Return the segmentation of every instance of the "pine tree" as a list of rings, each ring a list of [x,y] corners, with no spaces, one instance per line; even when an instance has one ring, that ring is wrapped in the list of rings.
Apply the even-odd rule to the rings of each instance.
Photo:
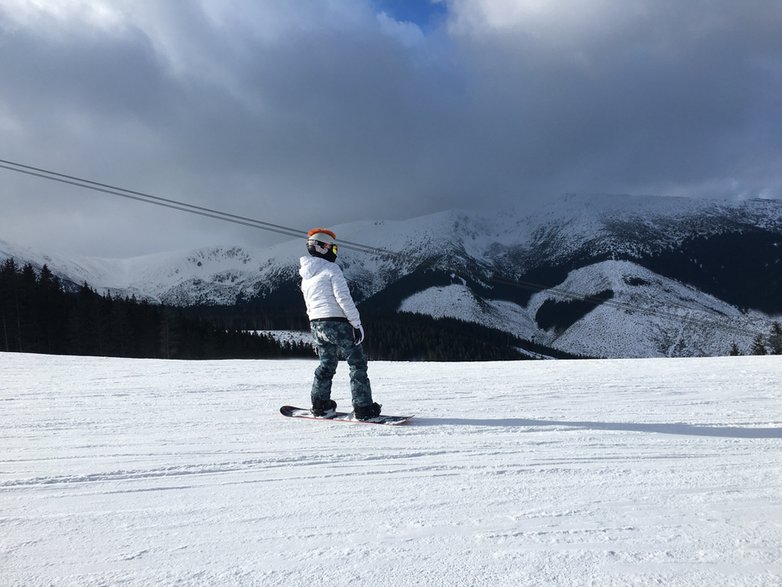
[[[20,338],[20,349],[24,352],[40,352],[39,346],[38,327],[36,317],[35,298],[37,280],[34,268],[28,263],[23,267],[17,283],[17,319],[19,324]]]
[[[774,322],[771,329],[771,333],[769,337],[769,344],[771,348],[771,354],[778,355],[782,355],[782,325],[778,322]]]
[[[742,354],[741,353],[736,342],[733,342],[731,346],[730,352],[730,356],[739,356]]]
[[[2,336],[0,340],[6,352],[14,350],[12,344],[14,340],[15,309],[14,298],[14,294],[16,283],[17,269],[14,259],[10,258],[5,261],[0,269],[0,328],[2,328]]]
[[[63,301],[64,297],[60,280],[52,274],[47,265],[44,265],[38,277],[35,308],[39,333],[40,347],[38,351],[53,354],[60,353],[65,334],[64,329],[67,312]]]
[[[751,355],[766,355],[768,354],[764,338],[762,334],[758,334],[753,341],[753,344],[751,350]]]

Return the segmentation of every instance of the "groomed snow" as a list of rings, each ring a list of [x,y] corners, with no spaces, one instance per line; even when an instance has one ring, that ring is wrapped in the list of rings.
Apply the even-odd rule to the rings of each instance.
[[[189,362],[0,354],[0,585],[351,585],[600,585],[780,585],[782,574],[782,357],[514,362],[458,364],[372,362],[369,367],[376,397],[389,413],[416,413],[411,425],[392,427],[293,420],[277,414],[282,403],[306,404],[314,360]],[[343,364],[335,382],[335,400],[346,406],[347,374]]]

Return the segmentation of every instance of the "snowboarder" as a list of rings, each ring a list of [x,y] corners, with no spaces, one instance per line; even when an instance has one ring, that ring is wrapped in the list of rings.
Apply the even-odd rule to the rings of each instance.
[[[364,335],[359,313],[353,300],[341,268],[335,262],[337,253],[336,234],[325,228],[314,228],[307,233],[307,249],[310,256],[301,256],[300,263],[301,286],[314,340],[321,363],[316,369],[311,392],[312,412],[315,416],[328,417],[336,412],[337,403],[331,399],[332,379],[336,371],[340,352],[350,366],[350,383],[355,419],[366,420],[376,417],[380,414],[381,406],[373,402],[370,382],[367,373],[367,360],[361,345]]]

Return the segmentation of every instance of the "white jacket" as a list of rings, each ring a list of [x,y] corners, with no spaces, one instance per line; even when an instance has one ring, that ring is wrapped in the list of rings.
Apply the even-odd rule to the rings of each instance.
[[[302,278],[301,289],[303,293],[309,319],[345,317],[354,328],[359,328],[361,323],[359,314],[348,288],[346,280],[340,267],[334,263],[322,258],[303,255],[300,259],[300,274]]]

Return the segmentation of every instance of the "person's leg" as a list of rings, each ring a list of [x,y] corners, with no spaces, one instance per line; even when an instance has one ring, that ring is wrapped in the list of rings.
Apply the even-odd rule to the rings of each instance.
[[[312,322],[311,330],[320,360],[319,366],[316,368],[311,393],[311,398],[313,405],[326,405],[331,395],[332,380],[338,364],[338,346],[329,340],[333,338],[333,334],[329,332],[330,328],[334,323],[328,322]]]
[[[368,376],[368,366],[366,356],[361,345],[355,345],[353,338],[353,327],[346,323],[338,323],[338,338],[334,340],[338,345],[350,368],[350,381],[353,409],[370,408],[373,404],[371,385]],[[379,406],[375,411],[379,412]]]
[[[346,353],[346,359],[350,368],[350,381],[352,400],[353,406],[367,406],[373,403],[371,387],[370,381],[368,377],[368,369],[367,360],[362,348],[360,345],[353,345]]]

